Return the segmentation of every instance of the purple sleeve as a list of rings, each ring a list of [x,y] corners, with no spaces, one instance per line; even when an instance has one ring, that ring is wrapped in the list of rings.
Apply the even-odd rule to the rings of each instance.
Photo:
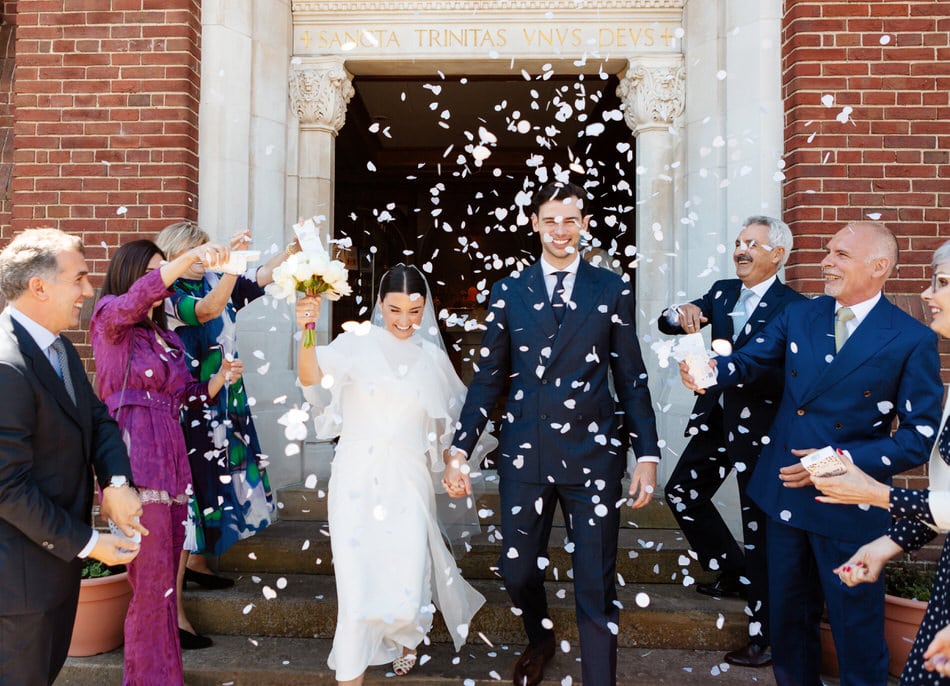
[[[106,341],[115,345],[125,338],[129,329],[146,318],[154,303],[169,296],[170,292],[165,286],[159,270],[155,270],[138,279],[125,294],[117,296],[107,296],[98,302],[96,317],[100,331]]]

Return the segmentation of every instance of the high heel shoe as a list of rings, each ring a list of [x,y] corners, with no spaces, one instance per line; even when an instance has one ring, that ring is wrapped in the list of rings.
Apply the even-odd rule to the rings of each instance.
[[[211,638],[179,628],[179,637],[182,650],[189,650],[204,649],[210,647],[213,643]]]
[[[229,588],[234,586],[234,580],[232,579],[216,575],[199,572],[186,568],[184,575],[184,585],[190,582],[195,583],[206,589],[217,590]]]

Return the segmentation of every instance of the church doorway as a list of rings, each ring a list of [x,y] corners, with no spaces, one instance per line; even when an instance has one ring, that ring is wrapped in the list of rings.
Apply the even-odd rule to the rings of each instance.
[[[381,275],[395,263],[413,264],[422,269],[430,283],[447,348],[464,382],[471,380],[472,359],[482,333],[475,327],[484,317],[491,283],[538,257],[538,240],[528,221],[530,196],[546,181],[564,178],[586,186],[592,197],[591,239],[586,246],[591,261],[634,276],[636,163],[634,138],[621,113],[616,77],[596,74],[558,76],[547,71],[504,77],[479,76],[393,77],[359,75],[352,81],[356,93],[347,107],[346,123],[338,134],[336,150],[334,236],[353,240],[347,256],[355,295],[333,304],[333,335],[339,332],[343,321],[369,319]]]

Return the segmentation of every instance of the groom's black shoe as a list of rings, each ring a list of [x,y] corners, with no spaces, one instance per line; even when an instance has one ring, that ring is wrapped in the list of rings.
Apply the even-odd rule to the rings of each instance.
[[[536,686],[543,678],[545,665],[552,659],[555,652],[555,638],[553,632],[547,638],[535,643],[529,644],[515,665],[513,679],[513,686]]]
[[[706,584],[698,584],[696,588],[697,592],[716,598],[731,597],[738,597],[745,598],[747,594],[746,586],[741,583],[738,575],[734,574],[721,573],[714,582]]]

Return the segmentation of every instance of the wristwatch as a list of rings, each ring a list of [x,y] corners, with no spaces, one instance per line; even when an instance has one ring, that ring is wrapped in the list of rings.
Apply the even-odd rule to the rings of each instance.
[[[129,485],[129,481],[127,477],[123,475],[116,475],[111,478],[109,484],[105,487],[124,487]]]

